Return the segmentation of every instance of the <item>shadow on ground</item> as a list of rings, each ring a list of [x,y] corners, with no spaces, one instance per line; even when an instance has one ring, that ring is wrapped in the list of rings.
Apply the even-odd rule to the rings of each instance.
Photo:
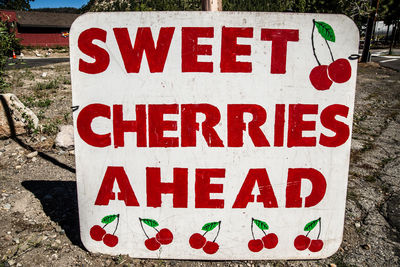
[[[80,238],[79,221],[77,199],[76,182],[72,181],[54,181],[37,180],[33,181],[22,181],[22,186],[33,193],[37,199],[39,199],[47,216],[49,216],[51,220],[59,224],[61,228],[65,231],[66,236],[70,239],[73,244],[85,249]]]

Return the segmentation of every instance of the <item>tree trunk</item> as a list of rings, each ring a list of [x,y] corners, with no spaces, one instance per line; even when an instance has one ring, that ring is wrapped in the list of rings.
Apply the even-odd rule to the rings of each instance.
[[[390,45],[389,50],[389,55],[393,54],[392,53],[392,49],[395,42],[396,35],[397,29],[397,24],[399,23],[395,22],[393,27],[392,29],[392,33]]]
[[[369,60],[369,53],[371,41],[372,33],[374,26],[376,14],[376,10],[374,10],[374,11],[370,13],[368,20],[364,45],[362,53],[361,60],[360,61],[365,63],[366,62]],[[372,0],[371,2],[371,6],[376,7],[377,7],[378,3],[379,0]]]

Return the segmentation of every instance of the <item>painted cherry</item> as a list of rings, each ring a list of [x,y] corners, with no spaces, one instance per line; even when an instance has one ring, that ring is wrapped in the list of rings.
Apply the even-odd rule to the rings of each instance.
[[[155,237],[151,237],[153,238],[149,238],[145,240],[145,244],[146,248],[152,251],[157,250],[160,248],[161,244],[157,241]]]
[[[258,252],[262,250],[264,246],[263,241],[260,239],[253,239],[248,242],[248,247],[250,251],[254,252]]]
[[[296,237],[294,241],[294,245],[296,249],[301,251],[307,249],[310,245],[311,239],[304,235],[300,235]]]
[[[113,247],[117,245],[118,243],[118,237],[112,234],[106,234],[103,239],[104,244],[110,247]]]
[[[326,65],[320,65],[313,68],[309,76],[309,78],[311,82],[315,89],[320,90],[326,90],[330,88],[333,82],[332,81],[328,76],[328,66]]]
[[[205,244],[207,240],[206,239],[204,236],[198,233],[195,233],[190,237],[189,242],[190,246],[195,249],[199,249],[202,248]]]
[[[259,252],[264,247],[267,249],[272,249],[276,247],[278,243],[278,238],[276,234],[274,233],[268,233],[266,232],[269,228],[268,224],[264,221],[258,219],[252,218],[251,223],[251,233],[253,238],[254,239],[249,241],[248,246],[250,250],[251,251],[255,252]],[[256,239],[255,236],[254,229],[254,225],[255,225],[261,230],[264,235],[261,239]]]
[[[102,227],[98,225],[94,225],[90,230],[90,235],[93,240],[97,241],[101,241],[106,233],[106,232]]]
[[[166,245],[171,243],[173,239],[173,236],[172,232],[168,229],[167,228],[163,228],[156,234],[156,238],[159,243],[163,245]]]
[[[218,243],[209,241],[207,241],[203,248],[203,251],[208,254],[214,254],[218,251],[219,247]]]
[[[278,243],[278,238],[276,234],[274,233],[270,233],[262,238],[262,240],[263,244],[266,249],[272,249],[276,247]]]
[[[330,78],[333,81],[337,83],[342,83],[346,82],[350,79],[351,75],[351,66],[348,60],[343,58],[340,58],[331,63],[328,67],[328,74]]]
[[[312,252],[316,252],[320,251],[323,247],[323,241],[319,239],[314,239],[316,240],[312,240],[310,246],[309,245],[309,250]]]

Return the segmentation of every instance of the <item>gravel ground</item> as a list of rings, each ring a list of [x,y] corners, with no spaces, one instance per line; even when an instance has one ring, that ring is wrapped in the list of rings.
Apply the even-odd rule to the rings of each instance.
[[[328,259],[312,261],[227,261],[217,262],[133,259],[125,255],[113,256],[89,253],[80,243],[74,168],[74,151],[61,150],[53,144],[60,125],[71,125],[71,93],[69,63],[61,63],[56,65],[29,69],[9,70],[7,79],[12,85],[9,92],[13,93],[39,117],[41,126],[39,130],[32,129],[25,135],[14,138],[0,140],[0,217],[2,218],[0,230],[0,266],[199,266],[400,266],[400,193],[399,179],[400,173],[400,73],[389,69],[381,68],[376,63],[360,64],[358,76],[351,159],[343,243],[337,253]],[[38,155],[31,151],[39,151]]]

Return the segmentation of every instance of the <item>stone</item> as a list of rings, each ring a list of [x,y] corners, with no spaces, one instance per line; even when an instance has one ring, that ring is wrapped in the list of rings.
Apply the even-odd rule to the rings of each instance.
[[[13,94],[7,93],[9,94],[0,94],[0,137],[7,137],[11,136],[12,130],[10,129],[9,120],[7,114],[9,114],[14,125],[13,126],[16,135],[20,135],[26,133],[28,129],[32,130],[38,128],[39,121],[37,117],[29,108],[25,107],[23,103]]]
[[[41,76],[42,77],[44,78],[47,77],[47,72],[43,72]]]
[[[72,125],[62,125],[60,128],[60,130],[55,140],[55,145],[60,148],[65,149],[72,149],[74,146],[74,130]]]
[[[39,152],[35,151],[33,152],[32,152],[26,155],[27,158],[33,158],[37,156],[39,154],[37,153]]]
[[[7,234],[4,236],[4,240],[9,241],[10,241],[14,238],[9,234]]]

